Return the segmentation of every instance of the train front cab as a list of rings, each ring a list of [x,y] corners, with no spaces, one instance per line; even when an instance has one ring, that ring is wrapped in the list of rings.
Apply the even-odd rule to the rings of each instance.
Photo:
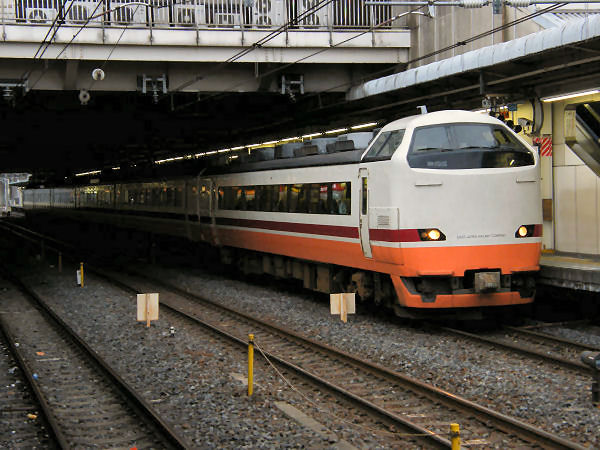
[[[535,275],[538,270],[541,244],[541,215],[539,157],[528,145],[500,121],[482,114],[452,111],[435,113],[400,120],[385,126],[362,160],[366,162],[359,168],[362,190],[360,194],[361,210],[360,230],[363,253],[377,262],[392,263],[396,269],[390,274],[400,307],[424,309],[517,305],[533,302],[535,288]],[[387,158],[368,158],[369,152],[376,153],[378,142],[388,133],[388,141],[395,139],[392,150]]]

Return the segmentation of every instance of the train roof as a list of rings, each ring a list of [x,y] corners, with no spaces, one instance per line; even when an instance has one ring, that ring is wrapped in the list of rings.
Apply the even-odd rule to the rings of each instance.
[[[356,150],[333,153],[312,155],[299,157],[245,163],[227,166],[214,166],[202,174],[207,175],[272,170],[286,169],[319,166],[327,166],[349,164],[358,164],[365,149]]]
[[[502,122],[486,114],[476,112],[460,110],[445,110],[435,112],[407,117],[393,121],[383,127],[381,131],[387,131],[399,129],[405,129],[409,127],[414,127],[432,125],[441,123],[462,122],[476,122],[485,123],[502,124]]]

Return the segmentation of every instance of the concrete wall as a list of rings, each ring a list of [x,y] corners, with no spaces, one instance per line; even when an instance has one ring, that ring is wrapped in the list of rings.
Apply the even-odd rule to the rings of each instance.
[[[505,7],[502,14],[493,14],[491,6],[474,9],[467,9],[459,7],[439,7],[434,7],[435,18],[412,14],[408,24],[412,31],[411,38],[410,61],[422,57],[495,28],[526,15],[529,11],[518,8]],[[427,58],[421,59],[409,65],[410,68],[452,57],[466,52],[521,37],[543,29],[530,20],[516,26],[512,26],[505,30],[476,40],[472,42]]]
[[[554,163],[555,226],[556,239],[554,248],[559,251],[595,255],[600,255],[600,178],[572,151],[567,144],[556,150],[553,157]]]

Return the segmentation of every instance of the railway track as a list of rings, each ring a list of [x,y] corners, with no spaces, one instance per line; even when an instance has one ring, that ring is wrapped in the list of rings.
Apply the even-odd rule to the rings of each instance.
[[[245,347],[247,343],[247,334],[256,334],[257,343],[268,358],[298,376],[307,378],[312,383],[326,389],[387,424],[393,424],[395,430],[404,430],[425,440],[425,447],[449,447],[448,432],[450,423],[455,422],[461,424],[463,444],[493,448],[584,448],[578,444],[482,406],[448,392],[346,353],[270,323],[212,302],[165,282],[146,278],[139,274],[111,273],[104,271],[95,271],[100,275],[131,293],[146,292],[160,292],[161,306]]]
[[[600,351],[600,348],[561,338],[549,334],[521,328],[508,326],[499,331],[489,332],[476,334],[457,329],[445,327],[439,327],[446,332],[524,355],[531,358],[535,358],[556,365],[585,374],[592,374],[592,369],[580,362],[580,353],[585,350]]]
[[[130,292],[160,292],[161,304],[223,335],[229,336],[241,345],[246,345],[246,336],[251,333],[255,334],[258,343],[269,359],[333,391],[369,412],[402,429],[408,428],[412,433],[430,436],[431,444],[448,446],[449,442],[441,436],[447,436],[449,423],[458,422],[465,431],[461,434],[465,444],[507,448],[531,445],[538,445],[545,448],[582,448],[578,445],[435,387],[372,363],[300,335],[290,330],[215,303],[168,283],[149,279],[140,274],[108,273],[100,273]]]
[[[3,298],[4,313],[0,319],[3,332],[11,346],[21,370],[30,381],[46,420],[51,430],[53,442],[58,448],[86,448],[90,447],[107,448],[185,448],[189,446],[174,432],[172,427],[157,416],[144,400],[135,392],[86,344],[31,290],[14,278],[12,282],[28,295]],[[20,408],[19,403],[13,402],[11,408]],[[14,446],[16,442],[10,441],[9,446]]]
[[[10,336],[5,334],[2,319],[2,315],[6,313],[2,311],[0,316],[0,447],[7,448],[18,446],[22,448],[57,448],[54,444],[55,438],[49,434],[51,430],[46,423],[46,419],[42,413],[42,408],[34,392],[34,387],[27,376],[28,372],[21,370],[22,361],[19,361],[19,356],[14,347],[14,339]]]

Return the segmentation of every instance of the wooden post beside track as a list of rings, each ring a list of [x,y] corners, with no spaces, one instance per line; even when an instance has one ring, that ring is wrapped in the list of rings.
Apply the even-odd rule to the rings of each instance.
[[[146,327],[149,328],[151,320],[158,320],[159,316],[159,293],[150,293],[148,294],[137,294],[137,321],[146,322]]]

